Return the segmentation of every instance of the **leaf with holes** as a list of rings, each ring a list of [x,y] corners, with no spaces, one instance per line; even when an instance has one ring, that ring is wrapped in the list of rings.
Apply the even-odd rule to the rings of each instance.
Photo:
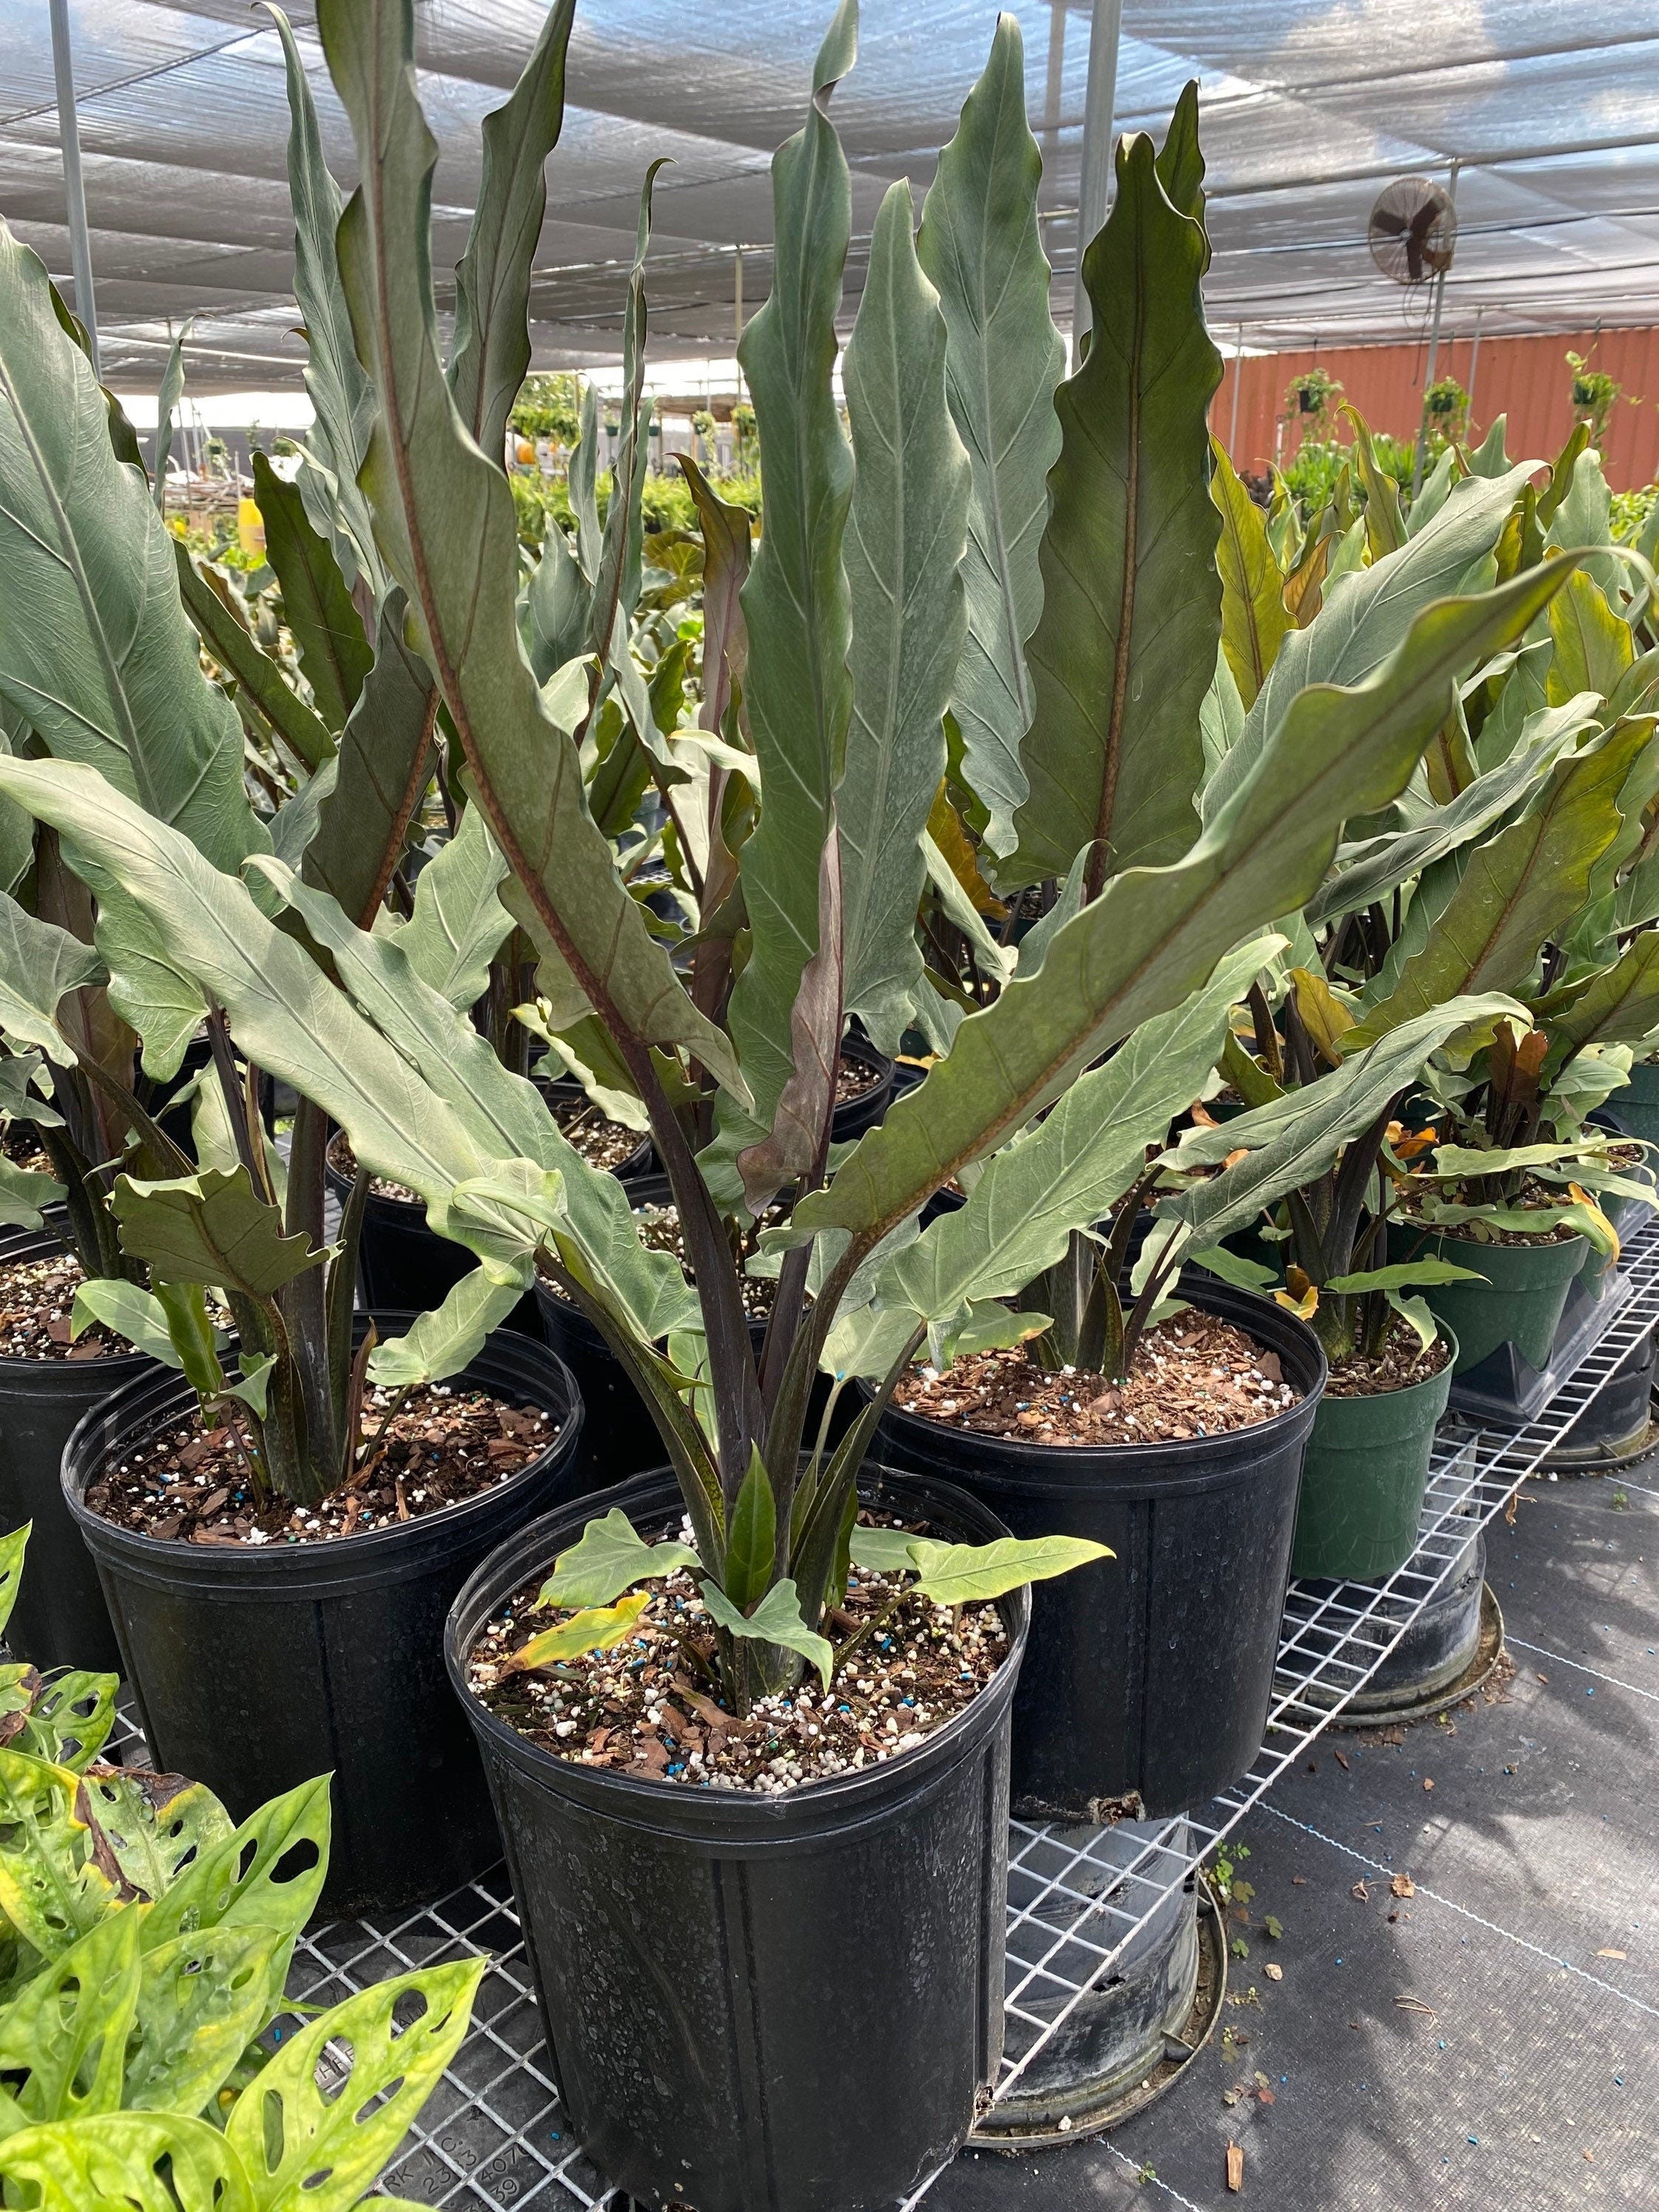
[[[251,2043],[264,2032],[281,2004],[289,1946],[281,1929],[230,1923],[194,1931],[143,1952],[132,2038],[127,2054],[122,2101],[125,2109],[200,2114],[231,2075]],[[245,2094],[258,2096],[258,2082]]]
[[[30,2124],[72,2120],[120,2109],[128,2038],[135,2023],[140,1982],[137,1914],[116,1909],[44,1967],[0,2009],[0,2075],[7,2085],[0,2093],[0,2132]]]
[[[116,1894],[115,1885],[91,1857],[92,1832],[76,1808],[80,1780],[72,1771],[13,1748],[0,1747],[0,1912],[25,1945],[43,1961],[58,1957],[100,1919]]]
[[[216,2128],[198,2119],[176,2115],[116,2112],[76,2123],[29,2127],[0,2142],[0,2177],[9,2191],[23,2191],[39,2212],[266,2212],[252,2194],[243,2162]]]
[[[434,2087],[465,2035],[474,1996],[489,1961],[479,1957],[387,1979],[331,2009],[284,2043],[239,2100],[226,2127],[226,2141],[244,2162],[258,2212],[348,2212],[373,2184]],[[325,2045],[349,2053],[349,2078],[326,2097],[316,2080]]]
[[[216,1797],[204,1785],[181,1777],[141,1769],[97,1766],[83,1776],[84,1808],[96,1821],[126,1882],[151,1901],[163,1897],[194,1862],[234,1834],[234,1826]]]
[[[330,1828],[329,1784],[325,1776],[270,1800],[228,1836],[213,1833],[217,1826],[205,1808],[189,1808],[204,1839],[186,1863],[177,1861],[173,1878],[143,1918],[143,1948],[149,1950],[192,1929],[230,1923],[276,1928],[290,1939],[298,1936],[315,1905],[326,1870]],[[162,1817],[169,1808],[164,1805],[158,1814],[158,1833],[163,1842],[185,1841]]]

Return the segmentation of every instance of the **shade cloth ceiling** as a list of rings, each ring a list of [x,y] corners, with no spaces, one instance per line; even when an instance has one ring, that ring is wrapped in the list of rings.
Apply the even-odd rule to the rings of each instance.
[[[1364,244],[1370,204],[1389,176],[1417,171],[1443,180],[1455,155],[1460,241],[1444,312],[1453,331],[1572,331],[1659,320],[1659,0],[1126,0],[1115,109],[1116,127],[1159,130],[1187,79],[1200,79],[1215,255],[1206,296],[1218,336],[1256,348],[1397,338],[1423,325],[1429,300],[1376,274]],[[578,0],[563,140],[553,158],[532,301],[537,363],[554,367],[615,358],[640,183],[647,161],[665,153],[649,277],[653,352],[660,357],[731,353],[738,246],[749,313],[769,284],[769,155],[799,123],[829,0],[732,0],[700,10],[677,0]],[[196,390],[284,386],[300,377],[284,162],[287,117],[279,43],[267,20],[240,0],[69,0],[105,375],[119,385],[154,383],[172,327],[194,317],[190,376]],[[921,193],[987,50],[994,15],[968,0],[866,0],[860,61],[834,100],[855,182],[848,313],[857,305],[865,242],[882,191],[902,175]],[[416,0],[422,95],[442,150],[435,194],[434,263],[446,276],[460,252],[477,176],[477,125],[512,84],[544,13],[544,0]],[[70,258],[46,0],[5,0],[0,9],[0,211],[67,283]],[[1029,111],[1044,150],[1043,207],[1057,319],[1068,319],[1091,11],[1048,0],[1014,0],[1025,41]],[[344,183],[354,173],[349,135],[301,0],[292,11],[317,92],[327,155]]]

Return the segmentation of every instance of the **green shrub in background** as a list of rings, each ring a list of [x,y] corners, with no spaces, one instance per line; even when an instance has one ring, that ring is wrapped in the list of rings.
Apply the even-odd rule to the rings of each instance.
[[[567,483],[562,477],[549,477],[528,472],[510,477],[520,538],[526,546],[541,547],[550,519],[568,533],[575,527]],[[647,474],[642,484],[642,507],[647,532],[672,530],[695,532],[698,526],[696,507],[684,478],[677,469],[672,474]],[[719,497],[757,516],[760,512],[760,481],[757,473],[748,472],[710,479]],[[612,477],[608,470],[599,474],[595,487],[601,520],[609,507]]]

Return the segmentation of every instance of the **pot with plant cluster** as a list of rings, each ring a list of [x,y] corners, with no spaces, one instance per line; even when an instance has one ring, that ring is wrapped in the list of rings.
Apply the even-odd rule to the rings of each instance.
[[[966,1615],[994,1657],[994,1671],[932,1733],[893,1734],[894,1747],[793,1786],[771,1779],[761,1717],[743,1730],[760,1783],[711,1787],[716,1744],[740,1725],[696,1688],[695,1663],[672,1652],[650,1735],[665,1754],[651,1766],[589,1730],[574,1653],[552,1673],[512,1672],[503,1662],[538,1623],[533,1593],[562,1553],[601,1525],[597,1501],[569,1504],[522,1529],[486,1559],[455,1601],[446,1637],[449,1670],[489,1778],[559,2094],[577,2138],[610,2183],[645,2203],[694,2204],[699,2212],[882,2212],[904,2199],[961,2146],[1001,2053],[1010,1712],[1026,1638],[1030,1600],[1023,1586]],[[989,1512],[950,1486],[866,1467],[858,1493],[866,1510],[948,1541],[986,1542],[1006,1534]],[[639,1476],[601,1501],[646,1534],[678,1534],[683,1507],[666,1471]],[[838,1674],[823,1704],[849,1731],[859,1683]],[[681,1640],[708,1628],[689,1590],[665,1619]],[[666,1635],[653,1610],[640,1625],[647,1667]],[[948,1613],[921,1636],[951,1634]]]
[[[155,1764],[203,1780],[240,1816],[269,1791],[322,1771],[331,1773],[334,1844],[324,1905],[332,1915],[398,1910],[442,1893],[488,1865],[496,1849],[487,1795],[472,1742],[444,1686],[441,1626],[454,1594],[483,1556],[550,1501],[576,1449],[583,1413],[572,1380],[553,1354],[504,1329],[438,1395],[522,1411],[535,1425],[507,1455],[507,1471],[453,1505],[422,1514],[416,1455],[397,1480],[393,1510],[358,1508],[349,1486],[312,1511],[252,1513],[233,1495],[182,1510],[171,1527],[120,1512],[121,1475],[149,1463],[174,1498],[193,1488],[190,1436],[196,1395],[185,1378],[157,1366],[85,1415],[64,1453],[62,1495],[94,1563]],[[384,1330],[406,1327],[412,1315],[380,1315]]]
[[[1182,1278],[1182,1295],[1200,1313],[1235,1325],[1270,1363],[1273,1411],[1244,1427],[1148,1443],[1042,1443],[1012,1421],[1010,1433],[989,1433],[894,1405],[882,1416],[878,1448],[889,1462],[957,1483],[1020,1534],[1052,1532],[1095,1539],[1116,1555],[1035,1590],[1030,1646],[1015,1704],[1012,1782],[1016,1808],[1047,1818],[1099,1820],[1128,1797],[1149,1817],[1182,1813],[1237,1782],[1259,1751],[1269,1705],[1304,1449],[1325,1384],[1325,1358],[1313,1331],[1283,1308],[1194,1272]]]
[[[82,1419],[113,1393],[159,1370],[149,1357],[97,1332],[77,1347],[55,1340],[30,1353],[0,1358],[0,1531],[30,1524],[33,1571],[19,1594],[11,1625],[17,1648],[41,1669],[70,1666],[112,1672],[119,1663],[117,1644],[93,1560],[64,1502],[59,1478],[65,1445]],[[0,1253],[0,1286],[38,1277],[42,1270],[69,1269],[61,1299],[65,1323],[78,1273],[60,1239],[50,1229],[18,1234]]]

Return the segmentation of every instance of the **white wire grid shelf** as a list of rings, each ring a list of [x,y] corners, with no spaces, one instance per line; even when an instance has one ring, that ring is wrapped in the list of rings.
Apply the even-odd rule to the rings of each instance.
[[[1124,1948],[1369,1681],[1469,1547],[1563,1440],[1600,1389],[1659,1321],[1659,1222],[1629,1240],[1623,1262],[1634,1290],[1603,1337],[1536,1418],[1514,1433],[1447,1428],[1437,1440],[1413,1559],[1382,1584],[1289,1585],[1273,1693],[1262,1747],[1248,1775],[1207,1806],[1152,1826],[1127,1863],[1117,1831],[1011,1824],[1005,2050],[993,2103],[1011,2093],[1080,2001],[1109,1974]],[[467,1954],[490,1957],[465,2043],[380,2182],[386,2192],[452,2212],[623,2211],[630,2200],[609,2189],[569,2134],[550,2073],[525,1948],[504,1867],[393,1923],[338,1921],[301,1939],[289,1988],[296,2001],[330,2005],[388,1976]],[[937,2173],[898,2210],[914,2212],[939,2179]]]

